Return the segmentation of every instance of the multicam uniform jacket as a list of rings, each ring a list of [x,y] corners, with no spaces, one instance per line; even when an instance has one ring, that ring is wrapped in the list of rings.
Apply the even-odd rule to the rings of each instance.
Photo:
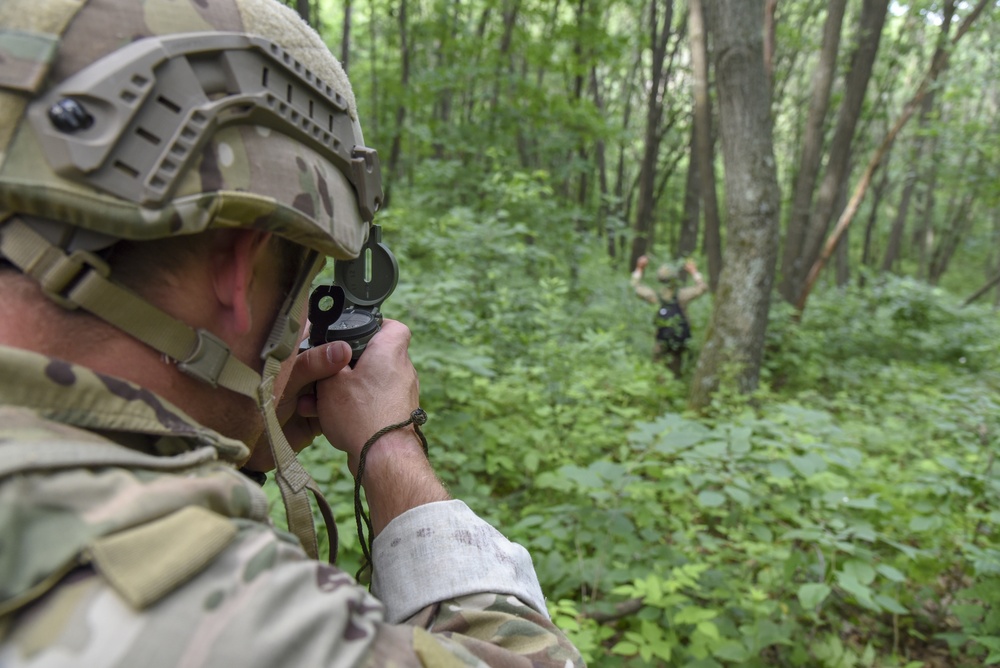
[[[0,346],[0,612],[0,666],[142,666],[238,666],[242,668],[286,666],[574,666],[582,663],[576,650],[549,621],[527,552],[506,540],[458,501],[419,507],[394,520],[375,541],[376,598],[335,567],[308,559],[294,537],[275,530],[268,520],[266,495],[233,466],[247,456],[247,447],[200,426],[171,405],[138,386],[33,353]]]

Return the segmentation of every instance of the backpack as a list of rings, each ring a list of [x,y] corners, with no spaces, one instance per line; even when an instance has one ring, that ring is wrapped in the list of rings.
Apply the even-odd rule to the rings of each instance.
[[[656,328],[656,340],[662,343],[668,350],[675,351],[683,350],[686,346],[687,341],[691,338],[691,329],[686,316],[681,308],[676,295],[671,301],[661,300],[659,308],[653,321]]]

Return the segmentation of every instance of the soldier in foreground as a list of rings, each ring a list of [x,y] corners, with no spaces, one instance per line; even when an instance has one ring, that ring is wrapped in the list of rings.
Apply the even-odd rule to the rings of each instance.
[[[447,494],[427,461],[422,441],[417,377],[408,357],[409,330],[388,319],[355,365],[347,342],[333,342],[296,353],[305,331],[305,297],[326,256],[345,262],[360,254],[382,196],[377,156],[364,145],[352,91],[343,71],[318,37],[292,11],[270,0],[4,0],[0,13],[0,666],[19,666],[559,666],[581,665],[579,653],[550,622],[529,555]],[[329,510],[294,454],[321,433],[342,452],[365,490],[371,513],[373,595],[336,567],[320,563],[307,492]],[[272,468],[286,505],[291,534],[273,529],[259,481]]]

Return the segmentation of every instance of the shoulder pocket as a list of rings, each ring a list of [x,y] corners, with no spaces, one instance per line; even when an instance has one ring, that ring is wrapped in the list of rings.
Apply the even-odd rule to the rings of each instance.
[[[138,610],[148,607],[201,572],[230,544],[237,534],[237,527],[232,521],[205,508],[197,506],[188,506],[158,520],[97,539],[88,548],[95,568],[128,603]]]

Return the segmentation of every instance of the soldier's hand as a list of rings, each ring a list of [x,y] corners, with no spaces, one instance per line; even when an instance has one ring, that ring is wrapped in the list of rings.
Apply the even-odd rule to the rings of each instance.
[[[351,355],[350,345],[345,342],[338,341],[307,349],[296,356],[276,409],[277,415],[287,439],[296,452],[305,448],[321,433],[317,409],[316,382],[337,374],[348,365]],[[247,469],[255,471],[268,471],[274,468],[273,458],[265,433],[258,441],[249,460],[244,465]]]
[[[317,383],[317,414],[322,432],[334,447],[347,453],[350,471],[356,472],[361,448],[372,435],[383,428],[406,420],[419,405],[419,385],[417,375],[408,355],[410,331],[403,323],[388,319],[383,322],[381,331],[371,340],[354,368],[344,368],[338,373]],[[421,447],[412,427],[408,426],[379,438],[378,447],[399,447],[409,450]]]
[[[644,270],[648,263],[648,259],[645,255],[641,255],[637,260],[636,265],[636,269],[640,270]]]

